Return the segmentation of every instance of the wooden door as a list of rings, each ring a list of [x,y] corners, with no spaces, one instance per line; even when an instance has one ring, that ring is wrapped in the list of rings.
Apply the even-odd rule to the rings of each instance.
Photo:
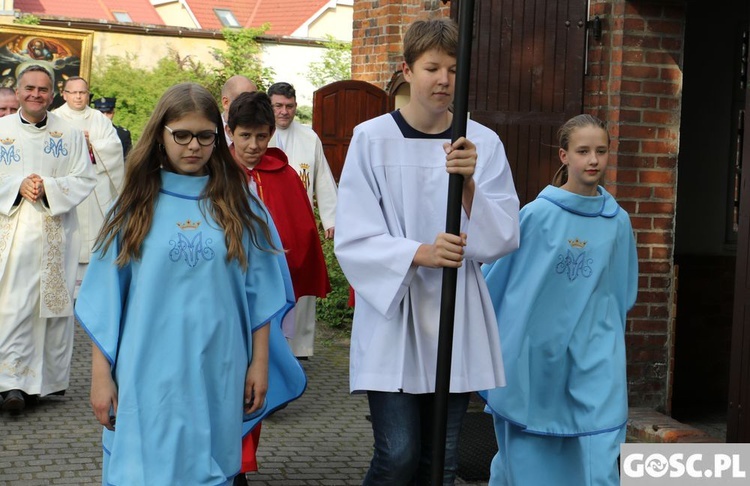
[[[470,117],[495,130],[504,142],[519,197],[522,204],[531,200],[549,183],[560,164],[557,154],[556,130],[569,118],[582,112],[583,103],[586,21],[586,0],[486,0],[476,2],[469,102]],[[452,2],[451,14],[456,19],[458,11],[458,2]]]
[[[739,194],[739,229],[738,227],[733,319],[731,345],[728,419],[727,424],[727,442],[750,442],[750,185],[750,128],[746,126],[750,119],[747,115],[750,109],[750,87],[748,83],[748,50],[750,50],[750,19],[748,25],[741,37],[741,47],[735,51],[741,57],[738,72],[738,81],[744,101],[741,109],[737,110],[732,137],[738,140],[735,152],[737,159],[735,165],[740,175]]]
[[[313,99],[313,128],[320,138],[322,142],[325,154],[336,181],[339,180],[354,127],[360,123],[388,112],[390,108],[390,99],[385,91],[373,85],[363,81],[348,80],[331,83],[314,92]]]

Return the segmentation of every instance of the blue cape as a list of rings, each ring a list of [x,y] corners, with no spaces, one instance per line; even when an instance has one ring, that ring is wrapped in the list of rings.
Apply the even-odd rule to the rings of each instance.
[[[483,268],[497,317],[508,386],[482,392],[492,412],[532,433],[560,436],[589,435],[618,429],[627,421],[627,392],[625,342],[626,312],[635,304],[638,276],[636,247],[628,215],[601,186],[597,196],[585,197],[548,185],[536,199],[521,210],[521,241],[519,250]]]

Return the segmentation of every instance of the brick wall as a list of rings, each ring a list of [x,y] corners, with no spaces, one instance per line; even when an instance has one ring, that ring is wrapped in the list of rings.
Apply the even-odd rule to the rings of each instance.
[[[402,60],[402,43],[403,35],[412,21],[440,16],[449,16],[450,7],[439,0],[405,0],[401,1],[383,0],[359,0],[354,2],[352,56],[352,78],[369,82],[385,90],[394,72],[399,71]]]
[[[615,0],[603,1],[593,0],[591,15],[601,15],[605,33],[599,43],[591,39],[588,70],[585,88],[585,110],[607,120],[612,138],[611,169],[607,175],[611,190],[630,215],[636,236],[640,266],[639,293],[636,305],[629,315],[627,331],[629,389],[631,405],[653,407],[669,412],[673,365],[674,321],[673,296],[674,291],[673,264],[677,158],[681,102],[684,7],[656,2]]]

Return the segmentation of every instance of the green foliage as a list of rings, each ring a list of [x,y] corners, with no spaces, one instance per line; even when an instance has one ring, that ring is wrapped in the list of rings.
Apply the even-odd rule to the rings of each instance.
[[[311,63],[308,73],[306,77],[316,89],[336,81],[351,79],[351,43],[337,40],[332,35],[326,35],[326,40],[323,44],[326,50],[321,61]]]
[[[35,16],[32,14],[23,14],[19,17],[14,19],[13,23],[17,24],[26,25],[39,25],[41,22],[40,18]]]
[[[302,105],[297,107],[296,116],[298,122],[303,124],[310,125],[312,124],[312,106],[306,105]]]
[[[214,90],[218,87],[219,91],[228,78],[234,75],[243,75],[255,82],[259,89],[264,91],[272,84],[275,73],[271,68],[263,67],[260,58],[262,47],[256,38],[266,32],[270,27],[270,23],[266,23],[258,28],[245,28],[241,29],[227,28],[221,30],[227,45],[226,49],[213,49],[212,54],[221,66],[215,73],[214,82]]]
[[[260,58],[262,48],[256,38],[270,28],[270,23],[256,29],[226,29],[222,31],[227,45],[227,49],[213,49],[212,54],[221,65],[217,70],[210,69],[189,55],[182,57],[174,48],[150,70],[137,66],[137,56],[129,54],[125,57],[108,56],[94,65],[91,82],[92,99],[103,97],[114,97],[118,99],[115,123],[130,129],[134,143],[139,137],[158,100],[167,88],[180,82],[194,82],[204,86],[219,100],[222,86],[228,78],[234,75],[244,75],[255,82],[260,89],[266,89],[270,85],[275,74],[272,69],[263,67]]]
[[[333,240],[324,238],[324,232],[320,230],[320,236],[332,289],[331,293],[324,299],[317,299],[316,314],[316,319],[324,323],[331,329],[339,330],[350,331],[353,317],[353,308],[348,306],[349,292],[349,284],[342,271],[334,254],[333,245]],[[317,207],[315,208],[316,219],[319,223]]]
[[[91,82],[92,100],[101,97],[114,97],[118,98],[115,123],[129,129],[134,142],[138,139],[156,104],[166,89],[175,84],[182,82],[194,82],[209,87],[213,81],[213,75],[199,62],[194,61],[190,56],[182,57],[175,51],[170,49],[168,57],[162,58],[153,69],[146,69],[136,65],[136,56],[131,54],[124,57],[109,56],[102,62],[94,66]]]

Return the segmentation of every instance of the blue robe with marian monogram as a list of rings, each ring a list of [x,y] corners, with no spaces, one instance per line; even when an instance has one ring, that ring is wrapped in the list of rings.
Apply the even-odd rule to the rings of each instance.
[[[199,205],[208,178],[187,176],[161,171],[162,187],[157,201],[152,226],[143,243],[140,258],[119,269],[114,261],[119,251],[118,239],[106,254],[94,253],[75,306],[78,320],[110,362],[119,393],[115,431],[103,431],[104,462],[102,483],[114,485],[158,484],[227,485],[240,468],[244,383],[248,365],[252,358],[252,334],[270,321],[269,388],[264,413],[252,417],[248,429],[275,409],[301,395],[306,385],[305,376],[281,334],[280,322],[295,300],[283,254],[258,250],[245,234],[248,268],[245,272],[235,260],[227,261],[223,230]],[[269,247],[260,230],[256,233],[262,246]],[[268,215],[260,205],[253,206],[257,214]],[[274,229],[275,247],[282,248]]]
[[[530,203],[521,210],[521,241],[519,250],[483,268],[497,317],[505,366],[507,386],[484,392],[489,407],[496,416],[533,434],[570,437],[603,433],[621,428],[627,422],[627,394],[625,340],[626,313],[636,302],[638,273],[636,248],[628,215],[605,189],[599,187],[597,196],[585,197],[549,185]]]

